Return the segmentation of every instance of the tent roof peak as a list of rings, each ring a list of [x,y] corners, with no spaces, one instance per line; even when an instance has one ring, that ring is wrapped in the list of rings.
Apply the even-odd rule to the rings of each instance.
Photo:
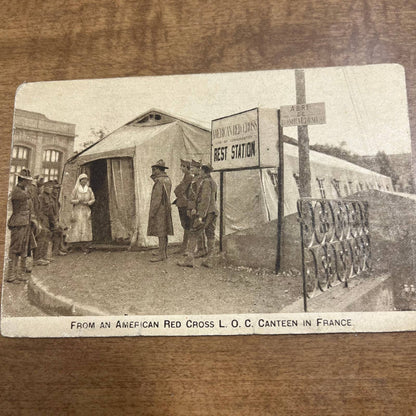
[[[141,114],[129,122],[124,125],[128,126],[143,127],[148,127],[165,124],[172,123],[176,121],[180,121],[203,129],[209,131],[209,127],[203,126],[201,122],[196,122],[192,120],[186,119],[160,110],[156,108],[152,108]]]

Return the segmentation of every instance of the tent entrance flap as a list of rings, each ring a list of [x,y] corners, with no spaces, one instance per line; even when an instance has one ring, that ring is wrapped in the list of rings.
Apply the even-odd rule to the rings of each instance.
[[[120,244],[130,244],[135,233],[136,215],[135,185],[134,180],[133,159],[129,157],[115,158],[107,159],[107,169],[108,187],[109,207],[111,230],[111,238],[113,242]]]
[[[93,239],[94,242],[111,242],[110,216],[109,207],[108,183],[107,176],[107,161],[102,159],[90,163],[88,165],[90,173],[90,184],[95,196],[95,202],[91,210],[91,216]]]
[[[92,208],[91,218],[92,222],[93,240],[98,243],[103,243],[130,244],[134,232],[135,220],[135,200],[133,166],[133,161],[131,157],[122,158],[100,159],[88,164],[90,172],[90,185],[95,195],[96,201]]]

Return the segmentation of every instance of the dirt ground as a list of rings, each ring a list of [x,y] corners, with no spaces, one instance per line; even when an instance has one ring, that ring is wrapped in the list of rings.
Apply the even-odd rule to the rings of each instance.
[[[302,296],[302,275],[275,274],[269,271],[251,269],[244,267],[232,267],[219,264],[210,269],[201,266],[202,259],[196,259],[194,268],[181,267],[176,264],[183,256],[170,254],[167,262],[151,263],[152,251],[121,252],[94,251],[88,254],[75,252],[63,257],[56,257],[54,262],[47,266],[35,267],[33,273],[52,294],[64,296],[84,305],[92,306],[111,315],[162,314],[192,314],[261,313],[276,312]],[[16,306],[11,307],[11,303],[7,301],[17,289],[23,292],[18,297],[24,296],[22,286],[6,285],[3,315],[15,316]]]

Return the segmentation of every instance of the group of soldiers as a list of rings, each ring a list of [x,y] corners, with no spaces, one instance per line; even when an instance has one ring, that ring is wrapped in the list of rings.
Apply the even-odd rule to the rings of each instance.
[[[10,244],[9,249],[6,282],[13,283],[27,282],[27,273],[31,273],[33,266],[47,266],[52,260],[52,255],[67,255],[65,244],[65,228],[59,223],[59,212],[60,208],[59,197],[61,186],[57,181],[46,181],[40,176],[31,177],[30,169],[23,169],[17,174],[17,184],[13,189],[10,195],[10,199],[12,207],[12,214],[7,223],[10,233]]]
[[[181,170],[184,175],[180,183],[175,187],[174,191],[176,198],[173,203],[177,206],[182,228],[184,232],[183,242],[177,254],[185,254],[185,259],[176,264],[186,267],[193,267],[195,257],[207,257],[201,264],[207,267],[211,267],[215,246],[215,230],[218,211],[216,206],[217,194],[217,185],[211,176],[212,168],[210,164],[206,164],[193,160],[189,161],[181,159]],[[166,173],[168,168],[163,160],[159,160],[152,168],[152,178],[155,182],[152,191],[149,215],[148,236],[159,236],[159,252],[155,258],[151,259],[152,263],[167,260],[167,249],[168,235],[173,235],[173,231],[170,202],[171,182]]]
[[[177,263],[181,266],[193,267],[195,257],[206,257],[202,264],[210,268],[215,246],[215,230],[218,211],[216,207],[217,193],[217,186],[211,176],[212,168],[209,164],[203,164],[195,160],[189,161],[180,159],[181,169],[184,175],[182,180],[174,189],[176,200],[171,204],[170,197],[172,185],[166,172],[168,168],[163,160],[159,160],[152,168],[152,178],[154,182],[152,191],[147,235],[159,237],[159,250],[152,262],[165,261],[167,257],[168,235],[173,235],[173,227],[171,213],[171,205],[177,206],[184,234],[182,244],[177,254],[185,254],[184,260]],[[42,177],[31,177],[30,169],[23,169],[17,174],[17,183],[10,195],[12,214],[8,221],[8,227],[10,231],[10,241],[6,281],[10,283],[27,282],[27,273],[31,273],[33,266],[46,266],[51,263],[53,255],[66,255],[68,251],[65,242],[66,229],[59,221],[60,204],[59,199],[61,185],[56,181],[44,181]]]

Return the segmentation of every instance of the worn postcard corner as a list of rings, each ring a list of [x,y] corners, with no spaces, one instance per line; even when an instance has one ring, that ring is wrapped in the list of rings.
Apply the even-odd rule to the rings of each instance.
[[[405,331],[416,330],[415,236],[416,190],[412,174],[410,136],[404,71],[398,64],[191,75],[25,83],[16,93],[10,170],[5,259],[2,290],[1,333],[8,337],[82,337],[86,336],[302,334],[311,333]]]

